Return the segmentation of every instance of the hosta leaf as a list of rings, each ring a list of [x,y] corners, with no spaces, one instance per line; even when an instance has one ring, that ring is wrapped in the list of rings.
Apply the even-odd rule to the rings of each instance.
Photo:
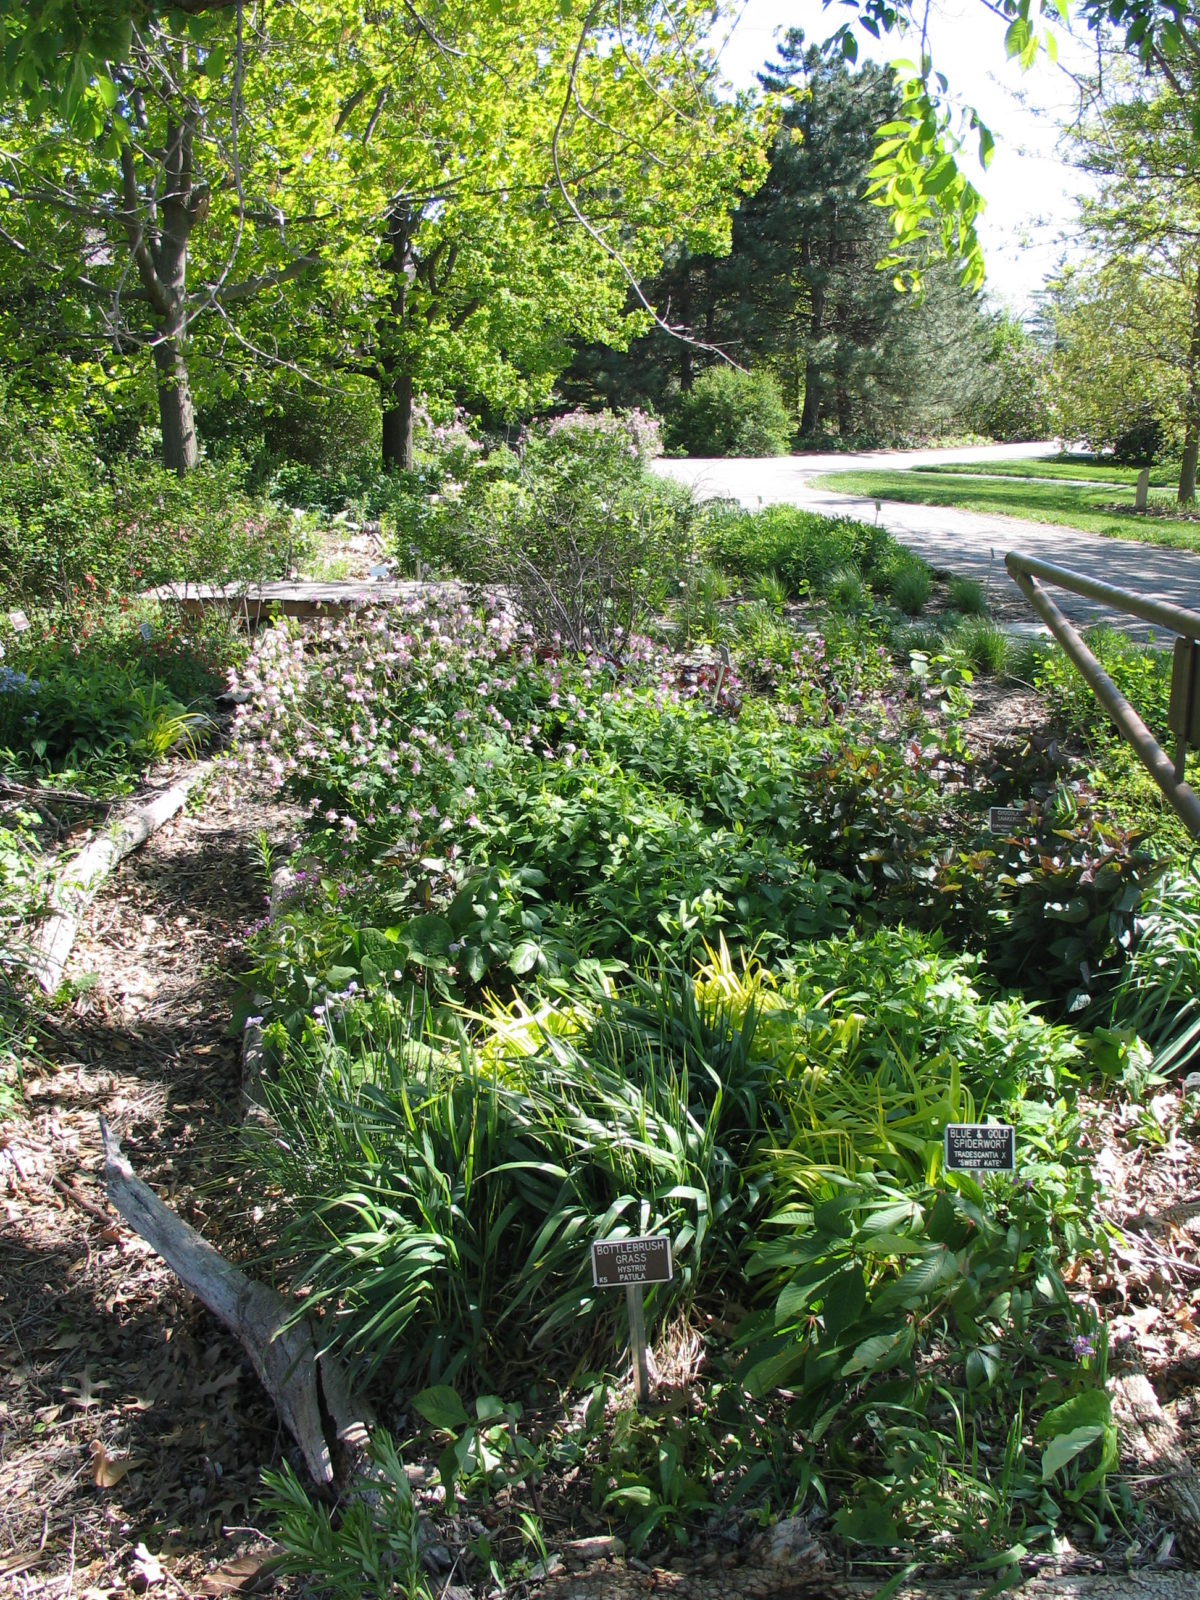
[[[1111,1423],[1111,1401],[1106,1392],[1098,1388],[1092,1388],[1076,1395],[1047,1412],[1039,1422],[1035,1437],[1040,1442],[1085,1426],[1103,1427]]]
[[[1042,1481],[1046,1482],[1079,1455],[1082,1451],[1102,1437],[1105,1431],[1101,1425],[1088,1425],[1058,1435],[1047,1445],[1042,1458]]]

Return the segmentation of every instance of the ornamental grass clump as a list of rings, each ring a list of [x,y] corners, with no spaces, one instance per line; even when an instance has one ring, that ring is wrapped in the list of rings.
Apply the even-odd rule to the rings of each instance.
[[[1160,1072],[1182,1072],[1193,1066],[1200,1049],[1200,878],[1194,865],[1185,870],[1168,872],[1146,894],[1133,926],[1128,957],[1099,1008],[1110,1027],[1133,1031],[1154,1051],[1154,1068]]]

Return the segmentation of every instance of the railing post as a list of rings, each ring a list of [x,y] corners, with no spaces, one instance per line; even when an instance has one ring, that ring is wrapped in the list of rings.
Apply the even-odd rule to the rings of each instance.
[[[1186,751],[1186,734],[1181,737],[1177,762],[1172,762],[1130,703],[1125,698],[1074,627],[1035,580],[1039,578],[1064,590],[1097,600],[1113,608],[1176,633],[1195,644],[1200,637],[1200,614],[1125,592],[1069,570],[1012,552],[1006,556],[1006,568],[1014,581],[1052,633],[1192,835],[1200,840],[1200,799],[1184,780],[1181,769]],[[1188,672],[1188,696],[1194,695],[1195,674]],[[1183,727],[1191,726],[1190,701]]]

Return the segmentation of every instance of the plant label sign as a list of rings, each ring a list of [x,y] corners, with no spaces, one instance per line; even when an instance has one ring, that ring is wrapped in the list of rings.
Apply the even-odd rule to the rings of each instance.
[[[593,1287],[622,1287],[655,1283],[669,1283],[673,1277],[670,1239],[665,1237],[642,1237],[612,1241],[596,1241],[592,1246]]]
[[[988,828],[992,834],[1007,834],[1020,827],[1026,819],[1026,808],[1023,804],[1014,806],[991,806],[988,811]]]
[[[9,623],[14,632],[18,633],[30,630],[30,624],[26,615],[22,610],[10,610],[8,614]]]
[[[1011,1125],[999,1124],[946,1125],[944,1139],[944,1165],[946,1171],[1010,1172],[1015,1171],[1015,1128]]]
[[[647,1283],[669,1283],[674,1275],[669,1237],[648,1236],[621,1240],[594,1242],[592,1246],[593,1283],[595,1287],[624,1287],[626,1293],[635,1398],[639,1406],[645,1405],[651,1395],[644,1312],[643,1289]]]

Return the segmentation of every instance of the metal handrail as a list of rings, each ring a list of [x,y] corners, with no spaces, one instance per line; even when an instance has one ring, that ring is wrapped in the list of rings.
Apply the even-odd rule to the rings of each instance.
[[[1174,762],[1163,750],[1131,704],[1125,698],[1073,626],[1044,591],[1037,580],[1099,602],[1187,639],[1193,659],[1200,641],[1200,614],[1180,607],[1148,600],[1073,571],[1010,551],[1004,561],[1009,574],[1062,647],[1194,838],[1200,839],[1200,798],[1183,779],[1188,729],[1193,725],[1196,672],[1193,665],[1186,677],[1188,702],[1183,712],[1182,729],[1177,729],[1178,745]]]

